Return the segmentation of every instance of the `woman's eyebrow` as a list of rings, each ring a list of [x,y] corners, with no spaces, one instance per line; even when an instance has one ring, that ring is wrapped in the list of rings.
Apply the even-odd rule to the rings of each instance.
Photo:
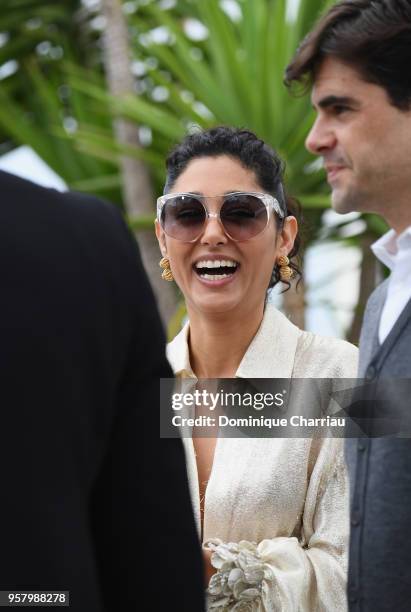
[[[222,194],[220,195],[229,195],[235,193],[253,193],[256,191],[252,190],[247,190],[241,189],[235,188],[237,189],[233,189],[226,191]]]

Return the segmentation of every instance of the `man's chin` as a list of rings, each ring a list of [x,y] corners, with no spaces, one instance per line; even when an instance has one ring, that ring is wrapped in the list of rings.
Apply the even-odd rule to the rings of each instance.
[[[332,207],[337,213],[341,214],[345,214],[359,210],[357,199],[355,195],[341,188],[335,187],[332,191],[331,197],[331,201]]]

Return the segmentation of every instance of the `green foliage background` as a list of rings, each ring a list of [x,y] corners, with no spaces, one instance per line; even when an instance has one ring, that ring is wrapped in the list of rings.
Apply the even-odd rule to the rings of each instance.
[[[2,0],[0,10],[0,154],[22,144],[28,144],[73,188],[103,196],[123,207],[119,158],[125,154],[142,159],[150,169],[155,193],[160,193],[164,179],[164,160],[168,150],[190,130],[220,124],[226,124],[250,128],[277,149],[286,163],[287,190],[301,201],[308,228],[308,242],[316,238],[322,229],[321,214],[329,205],[329,193],[323,171],[304,147],[304,142],[314,118],[309,96],[291,96],[283,85],[284,70],[299,43],[329,2],[325,0],[301,0],[293,16],[287,0],[138,0],[121,2],[130,37],[130,69],[133,73],[135,92],[122,98],[111,97],[106,84],[103,45],[104,30],[111,26],[103,20],[99,0]],[[113,120],[117,117],[127,118],[139,126],[142,146],[121,146],[114,137]],[[386,229],[384,223],[375,217],[368,217],[366,231],[376,236]],[[137,216],[129,221],[135,229],[152,228],[152,218]],[[340,239],[338,228],[327,235]],[[349,241],[357,244],[358,236]]]

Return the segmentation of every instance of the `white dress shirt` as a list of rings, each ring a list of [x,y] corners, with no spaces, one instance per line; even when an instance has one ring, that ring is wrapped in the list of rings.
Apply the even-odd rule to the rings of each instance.
[[[379,327],[379,341],[381,345],[384,342],[400,315],[406,305],[411,298],[411,225],[399,235],[394,230],[390,230],[374,243],[371,248],[378,259],[389,268],[391,272],[388,285],[387,295],[380,320]]]

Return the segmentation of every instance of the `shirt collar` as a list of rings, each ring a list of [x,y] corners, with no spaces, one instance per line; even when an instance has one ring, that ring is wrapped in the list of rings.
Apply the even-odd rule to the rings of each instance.
[[[188,341],[189,327],[189,323],[187,322],[182,329],[172,341],[167,346],[166,353],[167,351],[167,357],[173,370],[175,376],[186,378],[197,378],[192,370],[190,362]]]
[[[403,251],[408,250],[411,252],[411,225],[399,235],[392,229],[386,233],[373,244],[371,246],[375,256],[392,271],[395,266],[398,254]]]
[[[251,342],[236,372],[236,377],[251,379],[256,378],[291,378],[294,366],[295,355],[301,331],[269,302],[265,309],[263,320],[257,333]],[[187,323],[173,341],[168,344],[167,355],[175,375],[179,377],[196,378],[190,364],[188,342],[189,323]]]

